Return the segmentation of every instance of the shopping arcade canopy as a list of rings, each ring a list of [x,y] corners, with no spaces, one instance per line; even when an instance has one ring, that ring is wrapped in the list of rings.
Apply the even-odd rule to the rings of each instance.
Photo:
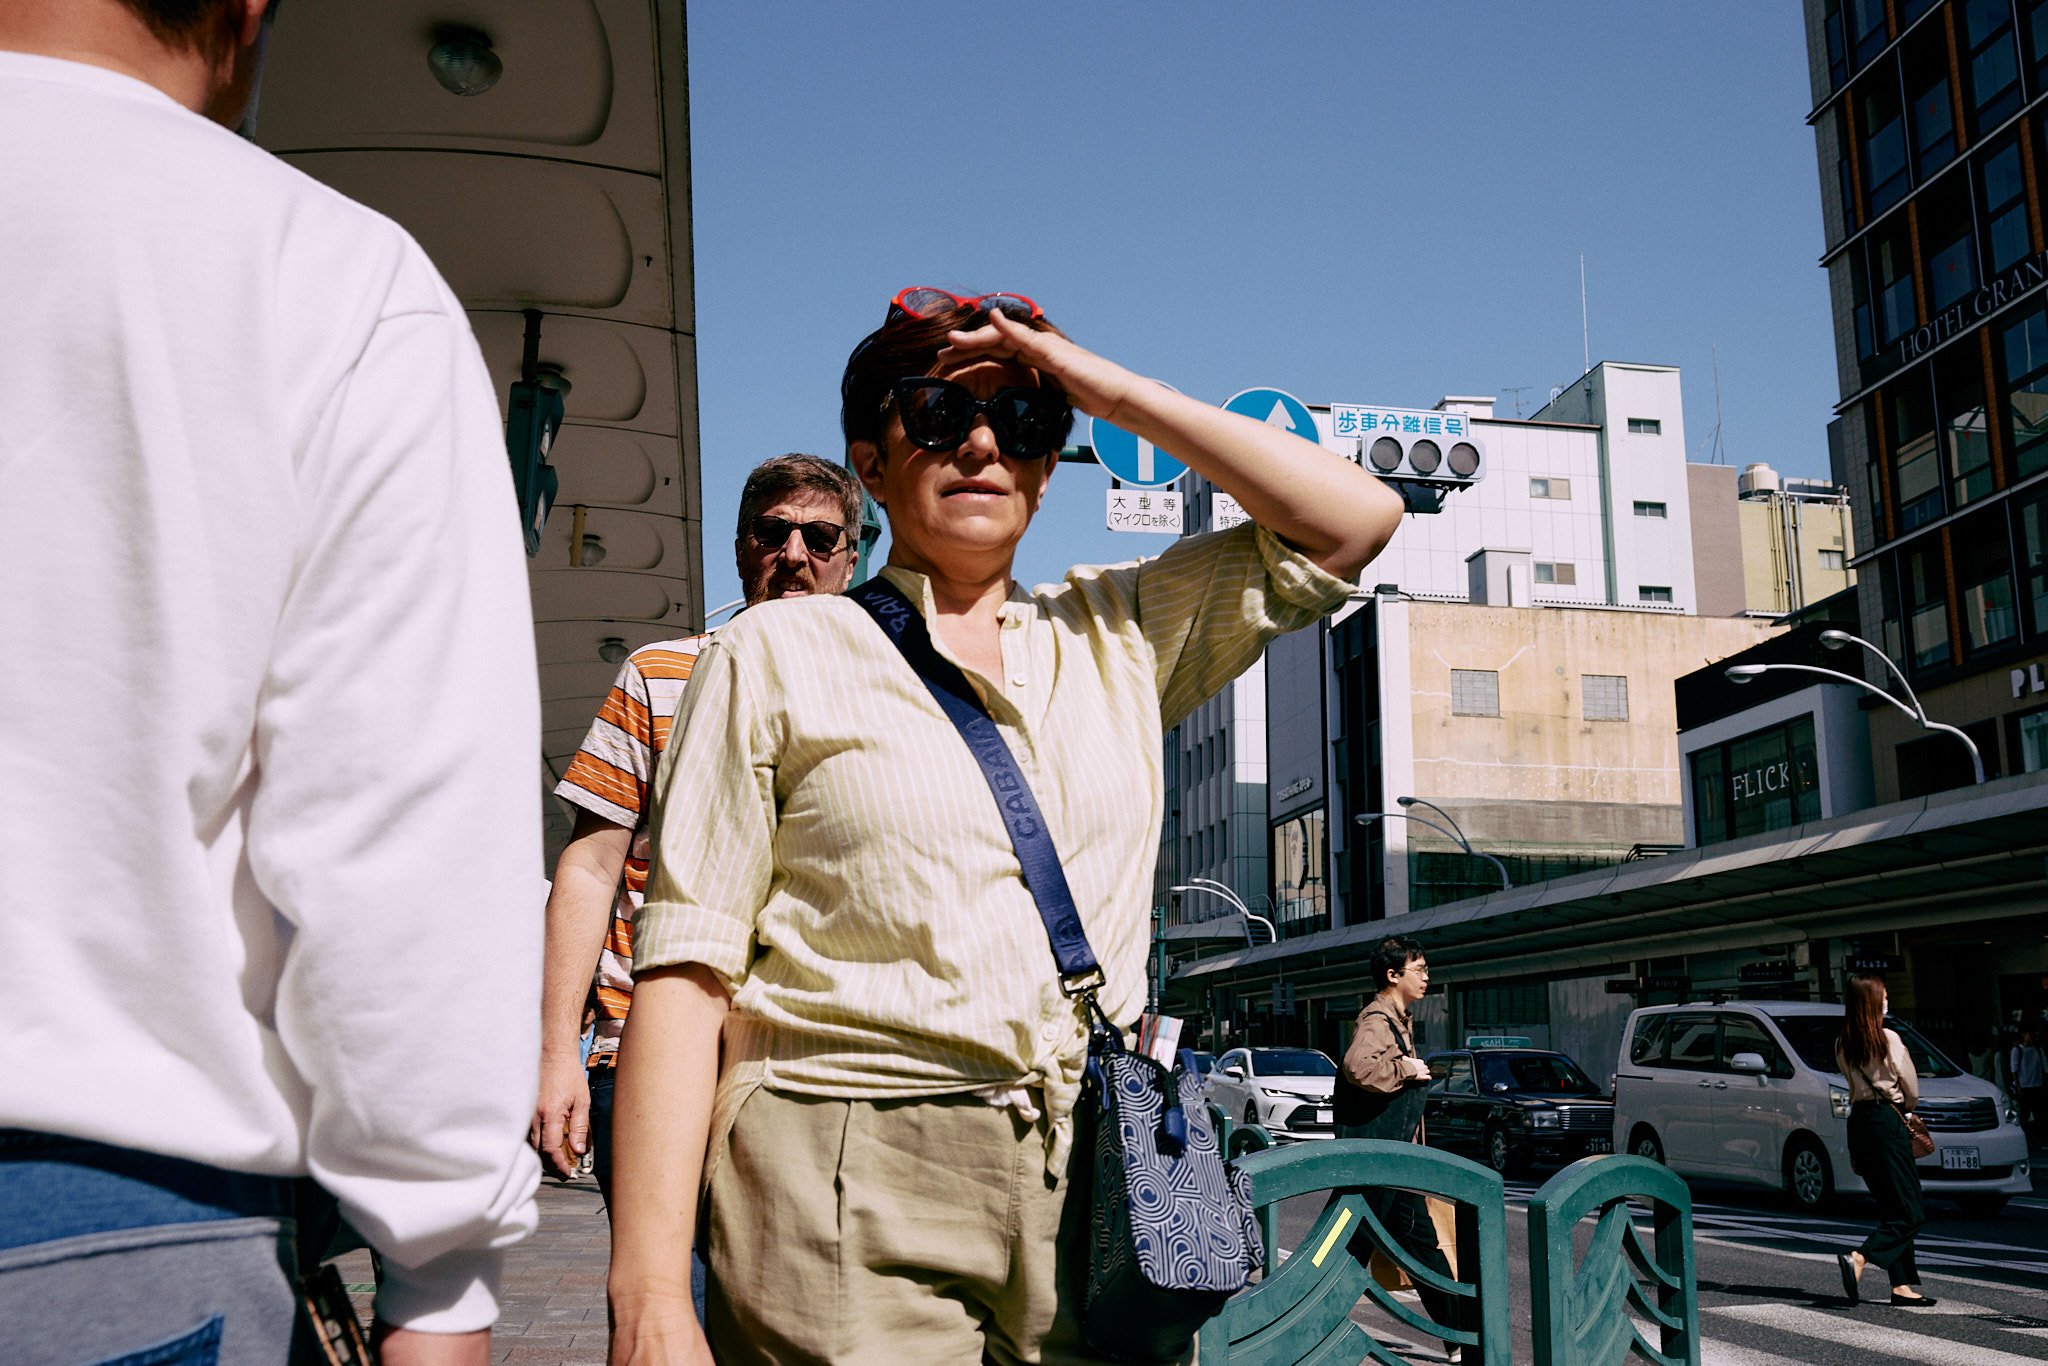
[[[398,221],[420,242],[464,304],[489,366],[502,411],[520,369],[525,309],[542,311],[540,358],[570,381],[564,426],[553,447],[561,491],[530,574],[543,703],[542,783],[550,787],[587,730],[617,668],[599,654],[608,637],[630,648],[697,630],[703,616],[684,0],[322,0],[284,7],[271,39],[260,105],[258,140],[303,171]],[[482,95],[454,95],[436,80],[427,56],[438,40],[464,28],[487,39],[503,75]],[[571,564],[571,538],[580,505],[583,531],[602,547],[601,563]],[[554,845],[562,838],[556,806],[548,804]]]
[[[1422,911],[1217,955],[1182,968],[1171,979],[1181,986],[1251,988],[1284,978],[1300,987],[1357,981],[1369,946],[1392,933],[1420,939],[1437,968],[1477,967],[1519,975],[1574,973],[1647,957],[1866,934],[1982,915],[1989,918],[2048,911],[2048,774],[2036,773],[1874,808],[1786,829],[1465,900]]]

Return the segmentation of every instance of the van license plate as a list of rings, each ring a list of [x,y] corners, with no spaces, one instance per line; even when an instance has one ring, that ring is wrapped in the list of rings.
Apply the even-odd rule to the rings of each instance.
[[[1610,1138],[1601,1137],[1589,1139],[1586,1146],[1587,1152],[1604,1154],[1612,1152],[1612,1143]]]
[[[1947,1147],[1940,1150],[1941,1169],[1955,1171],[1972,1171],[1981,1169],[1980,1149],[1976,1147]]]
[[[1316,1122],[1323,1124],[1328,1124],[1332,1122],[1332,1110],[1328,1108],[1319,1108],[1316,1112]]]

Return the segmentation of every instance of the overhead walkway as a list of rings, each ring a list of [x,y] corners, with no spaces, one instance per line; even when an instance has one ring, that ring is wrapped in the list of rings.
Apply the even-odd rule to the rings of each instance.
[[[1865,810],[1835,818],[1438,906],[1425,911],[1227,952],[1182,967],[1170,980],[1181,991],[1219,987],[1253,992],[1283,978],[1299,987],[1362,980],[1364,955],[1391,932],[1421,939],[1435,968],[1563,976],[1637,959],[1963,923],[1976,925],[2048,912],[2048,773],[2035,773]]]

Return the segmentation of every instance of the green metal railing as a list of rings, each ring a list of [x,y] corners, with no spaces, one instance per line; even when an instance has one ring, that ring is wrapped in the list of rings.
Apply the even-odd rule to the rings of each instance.
[[[1468,1363],[1507,1366],[1511,1359],[1504,1193],[1500,1176],[1485,1167],[1421,1145],[1342,1139],[1249,1152],[1242,1161],[1267,1238],[1268,1274],[1232,1299],[1201,1333],[1199,1357],[1205,1366],[1262,1366],[1371,1361],[1384,1366],[1404,1366],[1403,1359],[1349,1317],[1362,1298],[1369,1299],[1396,1321],[1420,1334],[1466,1345]],[[1456,1202],[1459,1275],[1451,1280],[1427,1268],[1392,1238],[1360,1189],[1367,1186],[1404,1189]],[[1369,1271],[1374,1250],[1402,1269],[1411,1280],[1473,1304],[1472,1330],[1435,1323],[1382,1287]],[[1331,1196],[1313,1227],[1284,1262],[1277,1262],[1271,1216],[1281,1201],[1324,1192]],[[1219,1128],[1226,1153],[1233,1134]]]
[[[1701,1352],[1689,1189],[1681,1178],[1659,1164],[1629,1155],[1583,1158],[1557,1174],[1532,1198],[1529,1213],[1534,1356],[1538,1366],[1615,1366],[1636,1351],[1656,1366],[1699,1366]],[[1646,1248],[1632,1218],[1631,1198],[1651,1205],[1655,1248]],[[1595,1219],[1592,1238],[1583,1258],[1575,1256],[1574,1231],[1587,1217]],[[1653,1347],[1637,1324],[1645,1319],[1660,1339]]]

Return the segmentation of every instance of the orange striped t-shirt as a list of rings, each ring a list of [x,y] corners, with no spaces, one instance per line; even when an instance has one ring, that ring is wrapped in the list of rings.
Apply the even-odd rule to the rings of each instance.
[[[642,902],[649,869],[648,799],[656,762],[668,741],[672,721],[705,636],[653,643],[633,652],[624,663],[589,732],[555,790],[558,796],[604,819],[634,831],[595,978],[598,1019],[593,1053],[615,1051],[630,1004],[632,991],[632,918]]]

